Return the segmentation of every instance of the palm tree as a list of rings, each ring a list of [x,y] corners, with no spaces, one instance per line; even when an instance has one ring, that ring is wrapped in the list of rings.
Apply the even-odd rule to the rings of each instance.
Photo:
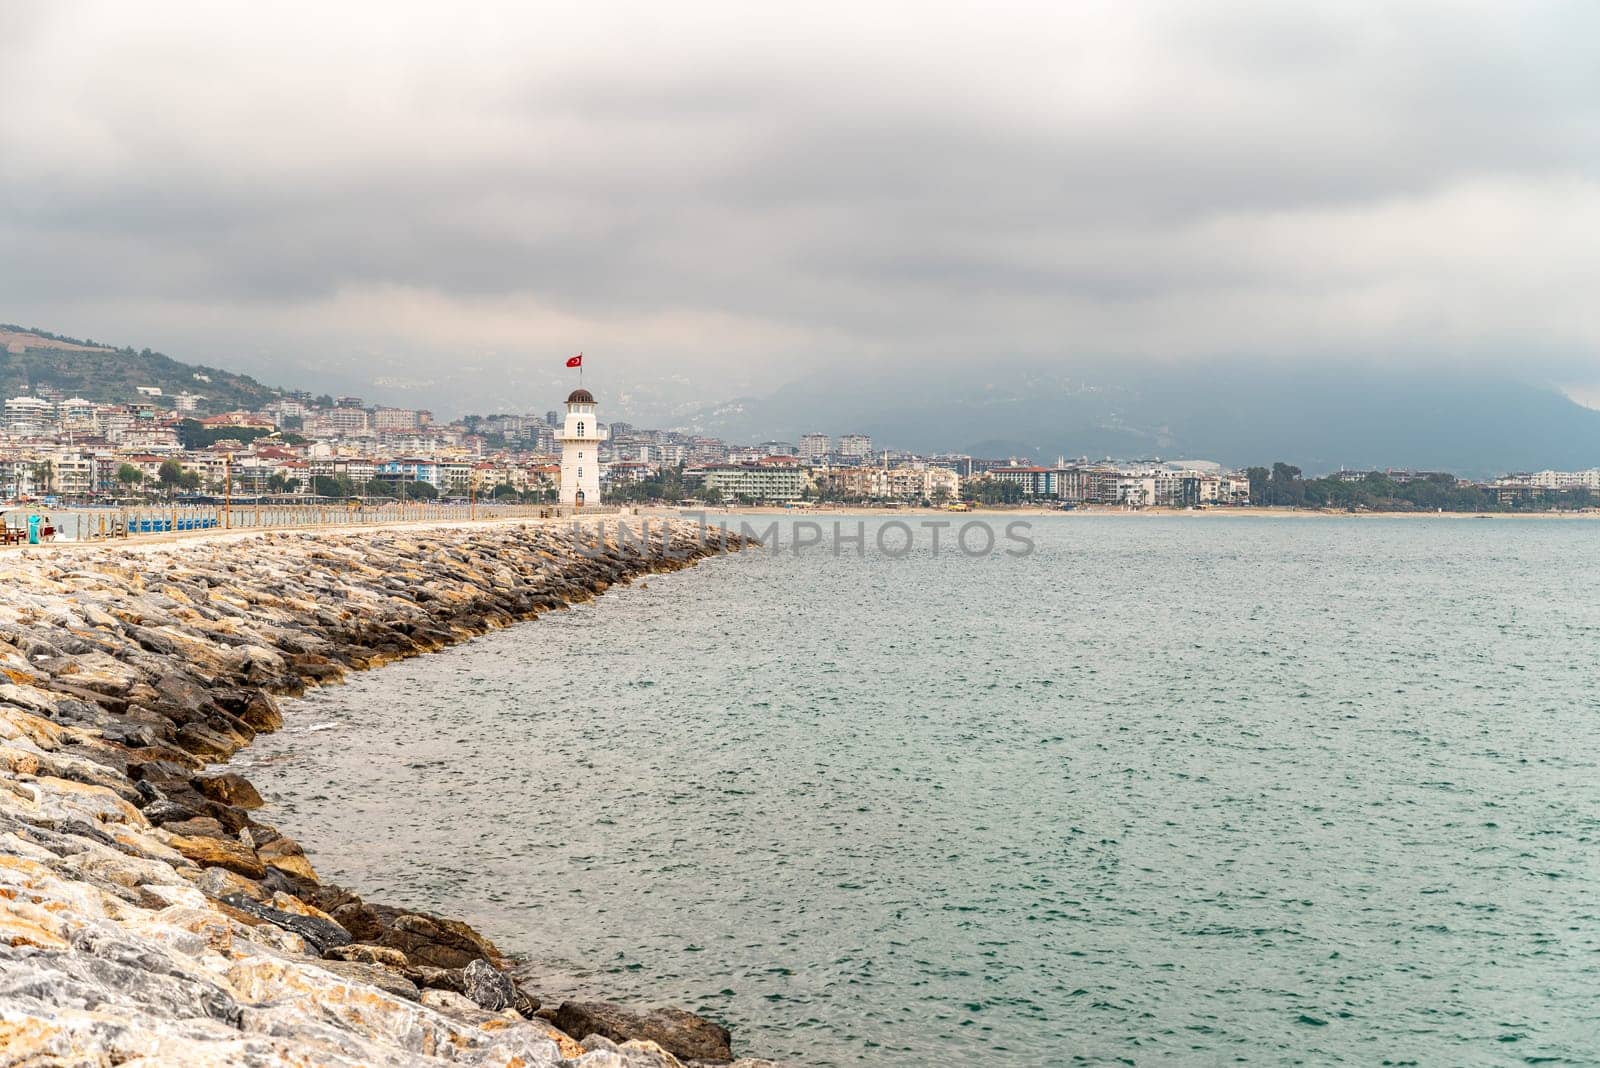
[[[32,465],[32,476],[36,486],[42,484],[44,494],[49,495],[52,490],[54,478],[54,466],[51,460],[46,459]]]

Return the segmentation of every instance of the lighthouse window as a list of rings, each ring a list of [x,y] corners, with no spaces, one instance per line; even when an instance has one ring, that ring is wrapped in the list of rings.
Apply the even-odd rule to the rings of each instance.
[[[577,471],[577,475],[581,480],[583,473],[581,466]]]
[[[577,424],[577,436],[583,437],[585,432],[585,423],[580,420]]]

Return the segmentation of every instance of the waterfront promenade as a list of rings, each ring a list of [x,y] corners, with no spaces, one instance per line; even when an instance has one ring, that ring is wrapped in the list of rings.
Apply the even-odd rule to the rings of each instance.
[[[232,530],[305,530],[505,520],[565,519],[614,515],[619,511],[615,506],[593,506],[580,510],[554,504],[505,504],[491,501],[471,503],[412,502],[301,504],[189,505],[155,504],[121,508],[72,508],[46,509],[34,506],[0,510],[0,522],[7,533],[0,536],[0,548],[28,544],[29,517],[48,517],[55,534],[37,544],[109,542],[214,533]]]

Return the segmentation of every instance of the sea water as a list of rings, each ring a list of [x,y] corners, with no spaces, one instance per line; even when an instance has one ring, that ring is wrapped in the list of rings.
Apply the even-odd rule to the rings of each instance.
[[[636,1004],[676,1003],[728,1023],[739,1050],[813,1065],[1249,1063],[1600,1063],[1600,522],[1067,516],[1032,520],[1032,554],[971,556],[921,538],[902,556],[879,551],[870,519],[864,549],[793,548],[786,521],[775,551],[749,551],[610,591],[593,602],[360,677],[288,705],[285,730],[246,751],[275,821],[304,842],[319,872],[372,898],[466,918],[533,964],[547,999],[597,992]]]

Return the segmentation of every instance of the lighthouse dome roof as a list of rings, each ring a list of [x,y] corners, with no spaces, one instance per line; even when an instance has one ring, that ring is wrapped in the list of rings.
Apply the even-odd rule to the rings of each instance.
[[[591,393],[585,389],[580,388],[572,392],[567,399],[567,404],[582,403],[595,403],[595,399]]]

